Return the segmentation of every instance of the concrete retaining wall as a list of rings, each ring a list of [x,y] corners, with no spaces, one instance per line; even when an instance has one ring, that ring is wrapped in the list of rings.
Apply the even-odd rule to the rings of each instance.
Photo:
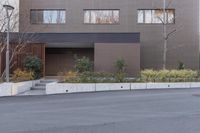
[[[72,84],[56,83],[49,83],[51,84],[47,84],[46,87],[46,94],[54,94],[69,93],[84,92],[95,92],[95,84]]]
[[[0,84],[0,96],[13,96],[24,92],[30,90],[30,88],[34,86],[35,84],[39,82],[39,80],[36,80],[32,81],[28,81],[16,83],[4,83]]]
[[[105,91],[124,90],[133,90],[152,89],[160,89],[187,88],[200,88],[200,83],[198,82],[194,82],[196,83],[100,83],[94,84],[96,83],[86,84],[80,84],[60,83],[51,83],[47,84],[46,89],[46,94],[56,94],[69,93],[88,92]],[[0,96],[11,96],[19,94],[24,92],[30,90],[30,88],[40,81],[38,80],[34,81],[30,81],[15,83],[4,83],[0,84]]]
[[[30,89],[33,85],[32,81],[27,81],[25,82],[13,83],[12,88],[12,95],[16,95],[24,92],[30,90]]]
[[[187,82],[189,83],[100,83],[94,84],[96,83],[86,84],[79,84],[61,83],[53,83],[47,84],[46,89],[46,94],[56,94],[69,93],[88,92],[97,92],[102,91],[127,90],[136,90],[155,89],[164,89],[183,88],[200,88],[200,83],[191,83]]]
[[[0,96],[10,96],[12,93],[12,87],[13,83],[3,83],[1,84],[0,85]]]
[[[130,90],[130,84],[128,83],[114,83],[110,84],[106,83],[99,83],[97,84],[96,85],[96,89],[94,90],[99,91],[105,91],[120,90]]]

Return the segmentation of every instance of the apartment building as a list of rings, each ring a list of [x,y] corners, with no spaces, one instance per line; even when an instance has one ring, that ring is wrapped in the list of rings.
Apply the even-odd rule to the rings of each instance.
[[[20,0],[20,6],[19,32],[33,33],[37,35],[37,39],[32,42],[30,46],[33,54],[37,55],[42,59],[44,66],[44,73],[48,76],[53,76],[62,71],[72,70],[74,63],[74,55],[78,55],[79,57],[86,56],[90,58],[94,63],[94,71],[107,72],[115,72],[114,63],[117,59],[122,58],[126,61],[127,67],[127,71],[130,76],[137,76],[141,69],[146,69],[150,68],[157,69],[161,69],[163,64],[163,52],[164,48],[163,29],[163,22],[165,20],[168,38],[167,41],[167,58],[166,65],[168,69],[173,69],[177,68],[179,62],[183,62],[187,68],[198,70],[199,68],[199,0],[166,0],[166,16],[164,13],[162,0],[78,0]]]

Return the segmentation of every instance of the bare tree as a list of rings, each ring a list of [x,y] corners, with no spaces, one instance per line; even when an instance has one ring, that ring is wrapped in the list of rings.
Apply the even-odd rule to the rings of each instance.
[[[163,66],[162,64],[163,69],[166,69],[167,56],[168,46],[168,41],[171,36],[172,35],[177,31],[177,27],[173,28],[174,29],[167,30],[167,25],[170,23],[174,23],[176,18],[175,14],[174,14],[173,9],[171,13],[170,10],[171,12],[170,8],[171,4],[172,6],[173,0],[169,0],[167,3],[166,0],[163,0],[163,7],[162,9],[156,8],[159,9],[161,12],[161,14],[157,16],[157,17],[162,24],[163,26],[163,41],[164,39],[163,44],[164,42],[163,47]],[[172,16],[171,21],[169,18],[169,14],[173,15]]]
[[[163,7],[164,19],[162,20],[165,20],[161,23],[163,23],[163,35],[164,41],[163,56],[163,69],[166,69],[166,65],[167,55],[167,44],[169,43],[167,43],[170,36],[172,34],[177,31],[175,30],[177,29],[174,29],[168,33],[167,32],[167,22],[168,24],[167,19],[167,14],[166,9],[168,9],[172,2],[172,0],[169,0],[171,1],[167,4],[166,5],[166,0],[163,0]]]
[[[34,42],[36,39],[36,33],[28,33],[29,27],[30,26],[24,26],[24,30],[19,32],[15,32],[16,30],[18,28],[19,22],[18,20],[19,14],[18,10],[14,10],[10,16],[11,20],[10,29],[11,32],[13,32],[15,33],[11,34],[11,43],[14,43],[11,45],[10,54],[10,69],[11,69],[15,66],[17,62],[14,60],[17,55],[21,54],[25,54],[25,49],[29,43]],[[6,47],[6,33],[5,35],[6,29],[6,19],[5,15],[3,15],[5,11],[3,8],[2,4],[4,4],[5,3],[0,3],[0,55],[3,55]],[[4,79],[5,77],[5,69],[2,74],[1,76],[0,74],[1,79]],[[25,18],[27,18],[28,14],[27,13],[29,12],[24,11],[23,16]]]

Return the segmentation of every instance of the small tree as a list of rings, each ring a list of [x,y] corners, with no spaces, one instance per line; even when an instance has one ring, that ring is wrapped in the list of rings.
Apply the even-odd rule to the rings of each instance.
[[[116,82],[124,82],[126,77],[126,75],[125,70],[127,65],[126,64],[125,60],[121,58],[119,59],[117,59],[116,63],[115,61],[115,66],[117,70],[116,75],[115,73],[115,78]]]
[[[185,69],[185,64],[183,62],[179,62],[178,66],[178,70],[182,70]]]
[[[126,66],[125,60],[122,58],[121,58],[117,59],[117,61],[115,62],[115,66],[117,70],[117,72],[125,72]]]
[[[41,77],[41,68],[42,64],[41,59],[37,58],[39,57],[33,56],[27,56],[24,61],[24,66],[27,70],[35,72],[34,73],[34,79],[37,79]]]
[[[84,56],[85,57],[79,58],[76,56],[75,57],[75,70],[80,73],[87,72],[93,71],[92,70],[92,63],[89,58]]]

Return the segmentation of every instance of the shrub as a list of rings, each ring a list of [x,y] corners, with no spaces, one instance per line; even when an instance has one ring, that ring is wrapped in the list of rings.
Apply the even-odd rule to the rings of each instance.
[[[183,62],[179,62],[178,66],[178,70],[182,70],[185,69],[185,66]]]
[[[117,59],[116,63],[115,61],[115,66],[117,71],[114,76],[115,80],[115,82],[121,83],[119,82],[125,82],[126,75],[125,71],[126,67],[126,63],[124,59],[120,58],[121,59]]]
[[[156,77],[157,79],[157,75],[156,71],[152,70],[153,69],[149,69],[147,70],[141,71],[141,79],[145,81],[154,80]]]
[[[92,70],[92,63],[88,57],[85,57],[85,56],[79,59],[75,56],[75,69],[78,73],[89,72]]]
[[[121,58],[122,59],[117,59],[116,63],[115,61],[115,66],[117,70],[117,72],[125,72],[126,65],[125,60]]]
[[[31,71],[23,71],[20,69],[16,69],[14,72],[12,79],[13,80],[17,82],[24,81],[33,80],[34,78],[34,73]]]
[[[71,83],[117,83],[128,82],[128,80],[126,80],[126,74],[122,72],[121,73],[119,72],[115,74],[102,72],[85,72],[81,73],[71,72],[71,71],[66,74],[64,82]]]
[[[88,72],[82,72],[84,73],[80,73],[77,81],[79,81],[81,83],[103,83],[114,82],[113,77],[113,75],[108,73],[104,73]]]
[[[149,69],[151,70],[145,70],[141,72],[141,80],[147,82],[145,81],[150,82],[175,82],[186,81],[190,81],[196,78],[198,78],[198,73],[197,71],[189,70],[158,70],[160,71],[153,70]]]
[[[109,73],[92,72],[74,73],[76,72],[68,72],[68,74],[66,74],[65,79],[64,81],[70,83],[110,83],[115,82],[114,77],[114,75]]]
[[[34,56],[27,56],[24,61],[24,67],[29,71],[33,71],[34,73],[34,79],[37,79],[41,77],[41,69],[42,63],[40,59],[38,57]]]
[[[155,71],[156,77],[155,76],[156,79],[154,80],[159,82],[162,81],[166,81],[170,78],[174,78],[170,76],[171,71],[167,70],[161,70],[159,71]]]
[[[125,81],[126,77],[126,73],[122,72],[117,72],[115,75],[115,82],[119,83],[126,82],[126,79]]]
[[[64,82],[68,82],[75,83],[79,82],[78,79],[78,73],[76,72],[70,71],[65,74]]]

